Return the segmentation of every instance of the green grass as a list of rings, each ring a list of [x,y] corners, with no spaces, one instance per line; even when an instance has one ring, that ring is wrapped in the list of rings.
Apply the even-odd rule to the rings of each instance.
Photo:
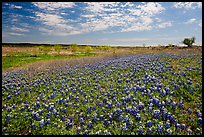
[[[27,64],[39,61],[47,60],[60,59],[69,59],[82,57],[87,56],[93,56],[96,54],[94,53],[82,52],[78,52],[72,55],[67,56],[61,55],[55,55],[42,53],[34,54],[22,52],[16,52],[12,53],[8,54],[10,55],[4,56],[2,58],[2,71],[5,71],[12,68],[21,67]]]

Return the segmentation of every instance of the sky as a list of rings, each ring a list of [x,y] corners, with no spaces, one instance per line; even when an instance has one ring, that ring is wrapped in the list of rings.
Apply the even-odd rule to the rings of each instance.
[[[61,44],[84,44],[97,45],[136,46],[143,45],[147,46],[156,45],[181,44],[181,41],[185,38],[196,37],[196,44],[202,45],[202,2],[2,2],[2,43],[8,43],[12,42],[19,43],[23,42],[34,43]]]

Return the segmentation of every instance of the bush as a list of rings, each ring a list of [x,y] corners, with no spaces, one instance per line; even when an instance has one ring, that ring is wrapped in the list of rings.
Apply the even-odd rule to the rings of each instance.
[[[90,52],[94,50],[93,49],[91,46],[85,46],[85,50],[86,52]]]
[[[45,54],[49,54],[48,53],[50,50],[51,49],[47,46],[41,46],[40,45],[39,50]]]
[[[55,45],[54,48],[55,51],[59,53],[57,54],[59,54],[62,48],[62,46],[60,45]]]
[[[70,44],[71,51],[74,52],[78,51],[79,49],[78,45],[76,44]]]

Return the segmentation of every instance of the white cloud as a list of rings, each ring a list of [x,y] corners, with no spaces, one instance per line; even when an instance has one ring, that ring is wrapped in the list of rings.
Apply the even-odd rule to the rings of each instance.
[[[15,22],[19,21],[17,20],[19,19],[14,18],[10,21]]]
[[[198,22],[198,26],[202,27],[202,20],[198,20],[194,18],[190,19],[187,21],[183,23],[185,24],[197,24]]]
[[[200,20],[198,25],[201,27],[202,27],[202,20]]]
[[[81,17],[88,18],[92,18],[96,16],[92,14],[83,15],[82,13]]]
[[[191,9],[201,8],[202,6],[202,2],[175,2],[173,5],[174,8],[179,8],[183,9],[183,8],[188,10]]]
[[[162,22],[162,19],[158,18],[154,18],[156,22]]]
[[[86,18],[89,25],[85,25],[85,23],[82,25],[88,27],[92,26],[92,30],[94,31],[99,30],[103,30],[110,29],[117,26],[120,27],[123,32],[126,31],[136,31],[149,30],[153,27],[152,26],[148,26],[153,22],[153,19],[152,19],[154,15],[162,13],[165,9],[160,3],[155,2],[143,3],[139,5],[135,5],[138,3],[130,3],[130,2],[123,4],[119,5],[119,2],[115,2],[105,3],[103,2],[95,3],[91,2],[93,3],[86,3],[88,7],[85,7],[86,14],[80,16]],[[108,13],[105,11],[110,11],[113,13]],[[98,17],[100,17],[100,20],[98,20]],[[111,6],[111,10],[109,10],[110,8]]]
[[[54,32],[50,29],[40,27],[39,29],[38,27],[38,30],[48,33]]]
[[[36,12],[37,19],[35,20],[40,21],[44,24],[50,26],[55,26],[59,24],[62,24],[66,22],[61,16],[53,14],[44,13]]]
[[[110,33],[115,31],[111,30],[118,26],[118,29],[114,32],[118,32],[119,29],[123,32],[133,31],[137,31],[150,30],[155,27],[153,23],[155,15],[162,13],[165,9],[160,3],[156,2],[145,2],[141,3],[131,2],[124,3],[114,2],[87,2],[83,3],[84,5],[83,10],[79,16],[81,17],[76,20],[68,19],[64,16],[59,16],[64,14],[64,12],[59,13],[57,12],[48,12],[57,9],[70,8],[77,5],[74,3],[68,5],[63,3],[55,2],[47,2],[45,3],[41,2],[39,3],[33,2],[33,4],[41,9],[47,10],[47,12],[35,12],[37,18],[34,20],[42,22],[46,26],[39,30],[50,34],[57,35],[55,34],[64,35],[72,35],[85,33],[95,31],[104,31],[108,30]],[[166,24],[162,24],[157,28],[162,28],[162,25],[165,27],[169,25],[168,23]],[[48,28],[52,30],[47,30]]]
[[[46,10],[55,10],[60,9],[71,8],[76,5],[75,4],[74,2],[33,2],[33,6],[34,5],[41,9]]]
[[[172,26],[172,23],[170,22],[163,22],[159,24],[158,23],[157,28],[164,28]]]
[[[21,28],[15,27],[11,27],[11,30],[21,32],[30,32],[28,31],[30,30]]]
[[[18,24],[20,25],[27,28],[30,27],[32,27],[27,23],[20,23],[22,24]]]
[[[191,24],[197,21],[195,20],[197,19],[193,18],[191,19],[190,19],[186,22],[184,23],[187,24]]]
[[[150,25],[148,24],[152,23],[152,19],[150,17],[146,16],[142,17],[141,18],[141,19],[145,25]]]
[[[25,34],[11,32],[7,34],[10,34],[8,35],[19,36],[23,36]]]
[[[125,32],[134,31],[138,31],[151,30],[152,28],[152,26],[147,26],[141,23],[134,23],[136,24],[132,24],[132,26],[128,27],[122,29],[121,32]]]
[[[165,10],[165,9],[162,5],[157,2],[149,2],[147,3],[143,4],[145,5],[140,5],[136,7],[139,8],[141,12],[141,14],[145,15],[149,15],[149,16],[153,15],[158,14]]]
[[[9,6],[14,9],[22,9],[22,6],[19,6],[12,4]]]

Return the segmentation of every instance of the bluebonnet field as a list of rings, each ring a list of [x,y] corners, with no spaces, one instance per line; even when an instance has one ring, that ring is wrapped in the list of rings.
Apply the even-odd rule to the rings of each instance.
[[[149,134],[172,135],[178,135],[182,134],[187,135],[191,134],[202,135],[202,59],[201,55],[190,53],[173,54],[163,53],[161,54],[148,54],[128,55],[117,57],[109,57],[97,63],[88,63],[84,65],[76,65],[72,68],[69,64],[61,65],[56,65],[40,71],[35,71],[31,77],[27,70],[23,70],[3,73],[2,82],[2,134],[97,134],[117,134],[122,135],[126,134],[130,135]]]

